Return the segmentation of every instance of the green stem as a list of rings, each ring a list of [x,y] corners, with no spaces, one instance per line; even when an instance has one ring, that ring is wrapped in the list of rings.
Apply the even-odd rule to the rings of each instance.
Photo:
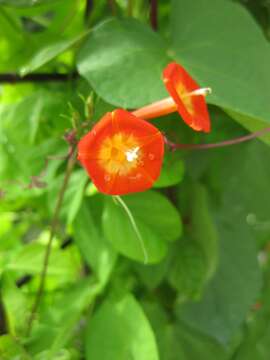
[[[53,217],[51,223],[49,238],[44,258],[39,287],[37,291],[36,296],[30,315],[27,327],[26,335],[29,336],[31,333],[33,322],[41,300],[45,285],[45,283],[49,261],[53,240],[56,230],[59,216],[64,197],[72,171],[76,162],[76,151],[73,151],[69,158],[67,166],[63,183],[57,198],[56,206],[55,207]]]
[[[133,15],[133,0],[128,0],[127,9],[127,15],[130,17],[134,16]]]

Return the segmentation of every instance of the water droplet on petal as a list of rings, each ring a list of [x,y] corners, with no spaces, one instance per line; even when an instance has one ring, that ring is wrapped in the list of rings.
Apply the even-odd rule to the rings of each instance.
[[[149,152],[148,157],[150,160],[154,160],[155,156],[154,154],[150,153]]]
[[[104,180],[107,182],[109,182],[111,180],[111,176],[107,174],[104,176]]]

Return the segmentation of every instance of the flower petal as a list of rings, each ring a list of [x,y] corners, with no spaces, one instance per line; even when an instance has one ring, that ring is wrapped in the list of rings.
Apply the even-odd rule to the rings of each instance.
[[[192,128],[197,131],[209,132],[211,126],[209,116],[205,99],[205,95],[197,95],[195,96],[189,95],[194,91],[201,88],[195,81],[187,72],[182,66],[174,62],[173,63],[168,64],[163,73],[163,80],[166,87],[169,93],[174,100],[177,106],[179,113],[185,122]]]
[[[142,191],[149,189],[157,179],[160,173],[164,154],[164,140],[162,135],[158,129],[148,122],[138,118],[125,110],[118,109],[110,113],[105,114],[103,118],[94,126],[92,130],[81,139],[78,145],[78,158],[88,173],[93,182],[100,192],[112,195],[118,195]]]

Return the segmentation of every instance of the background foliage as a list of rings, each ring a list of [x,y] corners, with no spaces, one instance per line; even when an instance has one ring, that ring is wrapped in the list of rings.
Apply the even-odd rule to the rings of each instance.
[[[190,360],[195,359],[268,360],[270,356],[269,266],[270,206],[269,184],[270,180],[270,136],[226,148],[203,151],[167,151],[161,176],[153,190],[123,197],[134,217],[144,240],[149,257],[149,263],[145,265],[142,250],[126,213],[112,198],[98,193],[79,164],[75,165],[65,192],[48,266],[44,292],[29,332],[29,321],[36,296],[54,212],[66,171],[68,145],[62,137],[72,129],[72,123],[86,124],[88,130],[107,111],[116,107],[132,109],[167,96],[161,80],[162,69],[173,59],[184,65],[202,86],[211,86],[213,94],[208,97],[213,130],[208,135],[195,133],[180,121],[177,114],[155,120],[155,124],[173,141],[187,143],[209,143],[231,138],[269,126],[270,118],[269,96],[270,90],[269,1],[195,0],[158,1],[158,31],[154,32],[149,24],[150,2],[139,0],[92,1],[78,0],[0,0],[0,334],[0,359],[71,360],[81,359],[92,360]]]

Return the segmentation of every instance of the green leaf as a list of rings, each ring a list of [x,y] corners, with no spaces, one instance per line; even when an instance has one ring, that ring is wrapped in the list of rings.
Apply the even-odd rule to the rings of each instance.
[[[190,360],[196,360],[201,358],[211,360],[217,360],[215,359],[224,360],[228,360],[228,354],[225,349],[219,344],[208,336],[204,336],[193,331],[185,326],[181,324],[177,324],[174,330],[175,330],[174,334],[176,343],[179,339],[182,344],[183,350],[184,348],[185,359]]]
[[[168,280],[171,286],[178,291],[178,301],[185,301],[188,299],[197,299],[201,295],[202,289],[205,284],[206,275],[207,271],[204,254],[201,248],[195,242],[188,238],[183,241],[180,241],[174,249],[174,254],[171,265],[169,269]]]
[[[44,307],[40,313],[38,326],[33,329],[33,335],[31,338],[30,344],[27,345],[32,354],[40,352],[44,349],[48,349],[47,357],[44,356],[44,359],[52,359],[57,356],[61,349],[68,345],[73,336],[78,335],[78,323],[84,311],[89,309],[93,304],[97,295],[103,290],[103,285],[91,277],[85,277],[62,291],[50,307]]]
[[[69,201],[69,205],[67,208],[67,224],[72,224],[81,206],[82,200],[83,202],[84,190],[88,180],[88,176],[84,170],[81,171],[76,171],[77,178],[75,182],[73,179],[73,183],[69,185],[68,189],[65,195],[65,201]],[[75,173],[71,174],[74,180],[74,175]],[[71,190],[71,185],[73,185],[73,187]]]
[[[270,355],[269,343],[270,339],[270,335],[269,316],[264,319],[264,324],[258,324],[254,324],[260,329],[256,329],[258,334],[249,334],[243,339],[243,343],[239,347],[235,359],[238,360],[254,360],[252,359],[261,360],[268,360]]]
[[[209,102],[217,105],[229,111],[238,120],[241,115],[241,124],[251,130],[258,129],[259,125],[269,126],[270,112],[269,106],[270,78],[269,64],[270,60],[270,51],[269,44],[258,25],[244,7],[232,1],[218,0],[214,2],[210,0],[185,1],[172,0],[172,29],[173,47],[171,55],[190,71],[202,86],[211,86],[214,95],[209,96]]]
[[[187,310],[183,316],[192,326],[216,338],[223,343],[229,341],[239,327],[245,320],[250,309],[259,296],[262,279],[257,259],[258,253],[256,241],[263,246],[269,242],[269,220],[267,215],[270,210],[268,198],[270,175],[269,167],[270,151],[268,147],[257,140],[249,143],[208,153],[203,155],[206,161],[204,181],[207,182],[212,196],[212,214],[216,219],[217,226],[220,242],[220,261],[217,273],[207,288],[201,301],[196,304],[187,305]]]
[[[53,95],[49,91],[40,90],[24,98],[22,101],[14,103],[0,106],[0,131],[1,163],[0,176],[9,179],[15,178],[18,183],[22,182],[22,186],[26,181],[30,182],[31,176],[37,175],[45,168],[46,158],[49,155],[54,155],[63,147],[64,143],[52,137],[57,133],[57,128],[61,123],[59,116],[60,112],[65,113],[66,109],[65,97],[61,92]],[[49,167],[55,163],[55,159],[48,163]],[[23,159],[18,155],[23,153]]]
[[[84,201],[75,219],[73,226],[75,241],[88,265],[93,269],[100,281],[106,282],[113,268],[116,258],[116,252],[111,248],[111,244],[107,242],[102,231],[101,221],[102,201],[103,200],[100,195],[95,195],[90,199],[84,200]]]
[[[138,274],[141,281],[149,290],[153,290],[153,289],[157,288],[164,279],[169,267],[169,256],[166,256],[160,263],[146,266],[142,264],[136,263],[134,263],[134,269],[137,274]]]
[[[7,271],[2,274],[1,279],[1,296],[3,303],[5,311],[5,315],[8,326],[9,332],[11,335],[18,336],[24,334],[25,328],[29,314],[29,305],[25,296],[17,287],[13,278]],[[1,344],[0,347],[1,350]]]
[[[80,265],[77,252],[75,248],[69,247],[68,249],[62,250],[53,247],[51,252],[49,265],[47,271],[48,276],[58,276],[62,278],[67,281],[75,280],[77,277],[80,269]],[[12,270],[21,271],[25,273],[35,274],[40,275],[44,259],[46,244],[34,243],[26,245],[14,254],[7,265],[7,269]]]
[[[214,360],[218,359],[223,360],[229,360],[228,354],[222,346],[212,339],[193,330],[181,323],[172,321],[168,316],[164,309],[157,303],[149,303],[144,303],[144,309],[150,321],[156,336],[158,346],[161,360],[199,360],[203,359]]]
[[[169,151],[165,153],[165,154],[163,162],[162,169],[160,176],[156,182],[155,181],[154,187],[158,188],[161,187],[166,187],[175,185],[182,181],[182,180],[184,176],[184,163],[182,159],[176,154],[178,153],[169,152]]]
[[[232,118],[236,120],[240,124],[253,132],[260,131],[266,127],[264,126],[268,126],[270,124],[266,124],[264,120],[260,120],[257,118],[255,119],[251,117],[244,114],[238,113],[229,109],[225,109],[226,113]],[[270,137],[269,132],[264,132],[266,133],[258,138],[268,145],[270,144]]]
[[[131,295],[127,295],[122,299],[113,303],[108,301],[102,304],[102,305],[92,319],[90,319],[86,335],[86,360],[95,359],[110,360],[114,359],[123,360],[129,359],[138,360],[158,360],[158,354],[154,336],[151,328],[140,306]]]
[[[67,219],[67,223],[68,225],[72,224],[80,208],[83,199],[85,187],[89,178],[86,173],[83,169],[78,169],[80,170],[73,171],[69,180],[68,186],[66,191],[65,191],[63,203],[61,209],[61,216],[65,219]],[[62,174],[56,178],[52,184],[51,183],[50,190],[48,196],[48,204],[52,217],[56,204],[58,195],[63,184],[64,178],[64,174]]]
[[[236,223],[235,219],[230,217],[230,213],[226,211],[226,216],[222,219],[218,219],[218,228],[220,239],[220,263],[216,274],[207,287],[202,298],[198,303],[188,304],[182,308],[178,307],[179,316],[187,323],[194,328],[216,339],[222,343],[227,343],[232,337],[245,319],[250,308],[255,301],[261,287],[261,274],[259,269],[257,260],[256,247],[253,239],[245,224],[238,218]]]
[[[171,241],[175,240],[181,235],[182,229],[180,214],[164,196],[154,191],[149,191],[144,193],[140,193],[123,197],[124,201],[132,215],[137,226],[145,247],[149,263],[159,262],[165,256],[167,248],[167,241]],[[124,255],[130,258],[141,262],[145,262],[145,257],[140,240],[126,212],[120,205],[115,203],[110,197],[106,202],[105,209],[103,215],[103,226],[106,236],[117,250]]]
[[[252,142],[229,148],[225,149],[221,149],[216,153],[209,154],[209,161],[210,167],[206,170],[209,184],[213,190],[218,202],[223,204],[225,215],[230,214],[229,220],[237,219],[245,223],[249,231],[255,238],[259,244],[264,245],[269,239],[269,233],[270,227],[268,215],[270,211],[270,203],[268,199],[270,175],[269,163],[270,159],[270,149],[264,144],[258,141],[254,140]]]
[[[269,342],[270,338],[270,327],[269,323],[270,313],[269,309],[267,305],[270,293],[269,270],[269,266],[264,275],[264,280],[265,280],[263,292],[259,300],[256,305],[259,305],[259,307],[254,307],[254,313],[250,316],[249,321],[245,327],[244,326],[242,340],[238,346],[235,358],[237,360],[250,360],[254,359],[259,360],[266,360],[269,358],[270,354]]]
[[[28,355],[20,343],[14,338],[10,335],[3,335],[1,336],[0,337],[0,356],[1,360],[17,360],[15,359],[22,360],[31,360],[30,356]]]
[[[46,46],[43,45],[33,56],[31,60],[20,69],[21,76],[25,76],[25,75],[38,69],[53,59],[73,46],[82,39],[88,33],[84,32],[69,39],[61,39],[49,44]]]
[[[39,5],[47,3],[51,3],[53,1],[51,0],[0,0],[0,4],[12,6],[17,7],[31,7],[35,5]],[[55,2],[58,0],[54,0]]]
[[[87,39],[79,54],[77,62],[78,69],[80,74],[87,79],[96,92],[106,101],[117,106],[134,108],[166,96],[166,91],[160,79],[162,70],[168,62],[167,58],[165,45],[161,38],[144,25],[132,19],[119,21],[114,19],[107,21],[96,27]]]
[[[185,237],[185,241],[179,244],[179,249],[175,250],[175,254],[182,254],[174,257],[171,274],[170,275],[171,284],[180,291],[180,295],[187,296],[199,296],[203,286],[214,274],[216,270],[218,262],[218,235],[216,227],[215,220],[210,211],[209,197],[206,187],[197,182],[193,181],[188,177],[179,188],[178,196],[179,198],[179,205],[187,220],[186,232]],[[197,169],[197,162],[192,165]]]
[[[197,183],[190,186],[190,196],[192,224],[191,227],[191,236],[194,241],[199,245],[205,257],[207,269],[207,278],[209,279],[215,273],[218,261],[218,236],[216,228],[214,222],[213,218],[210,213],[208,199],[208,195],[207,191],[205,187]]]

